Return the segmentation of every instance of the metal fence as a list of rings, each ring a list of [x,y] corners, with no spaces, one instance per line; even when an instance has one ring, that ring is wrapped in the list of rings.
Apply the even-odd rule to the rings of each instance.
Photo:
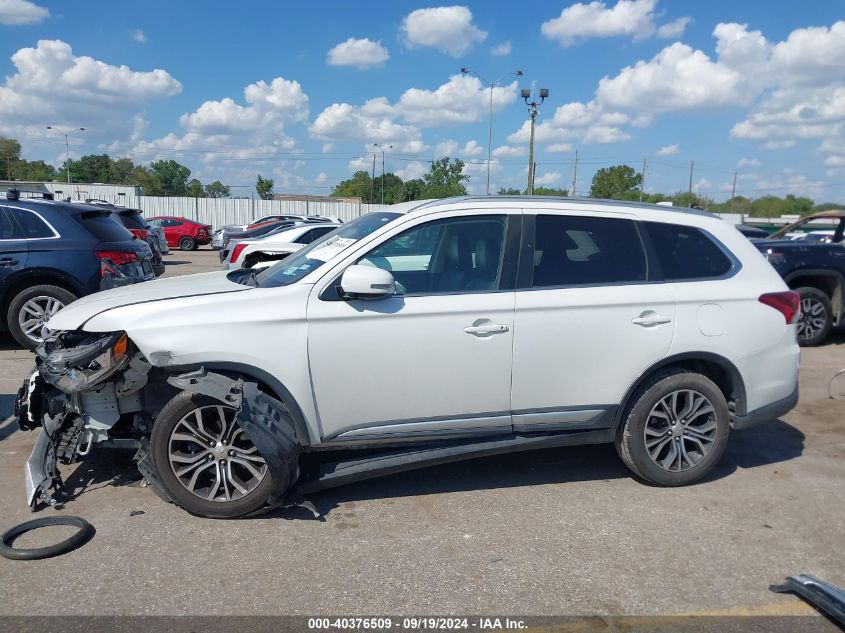
[[[182,216],[218,228],[228,224],[244,224],[266,215],[275,214],[320,215],[347,221],[382,207],[384,205],[359,203],[267,200],[244,198],[206,198],[140,196],[127,198],[122,203],[129,207],[140,209],[148,216],[161,215]]]

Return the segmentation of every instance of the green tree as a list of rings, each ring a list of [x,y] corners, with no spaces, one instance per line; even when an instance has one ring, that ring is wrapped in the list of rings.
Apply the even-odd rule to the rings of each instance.
[[[355,172],[351,178],[340,182],[334,186],[330,195],[336,197],[359,197],[364,202],[372,202],[372,197],[377,197],[379,192],[375,187],[376,183],[372,180],[366,171],[361,170]],[[371,190],[373,192],[371,198]]]
[[[145,195],[152,196],[161,195],[161,190],[152,173],[146,166],[138,165],[133,169],[130,182],[140,187]]]
[[[404,183],[403,201],[409,201],[425,199],[425,182],[421,179],[412,179]]]
[[[0,173],[3,173],[6,179],[11,179],[16,177],[13,173],[12,165],[18,163],[21,158],[21,144],[15,139],[0,136]]]
[[[152,176],[153,188],[156,192],[149,195],[182,196],[186,195],[189,180],[191,173],[190,169],[173,160],[161,160],[150,163],[150,171]]]
[[[41,160],[33,161],[20,160],[16,163],[12,163],[11,172],[12,170],[12,177],[18,180],[39,181],[45,181],[49,182],[57,179],[58,175],[55,167]]]
[[[85,155],[76,160],[70,159],[70,171],[72,182],[95,183],[113,183],[116,179],[113,168],[113,162],[107,154],[100,155]],[[63,171],[67,169],[67,161],[62,167]]]
[[[452,160],[447,157],[432,161],[429,171],[423,177],[425,199],[442,198],[467,194],[466,185],[470,177],[463,173],[464,163],[461,159]]]
[[[552,196],[565,197],[569,195],[568,189],[564,188],[544,187],[535,187],[533,193],[534,195],[541,196]]]
[[[627,165],[618,165],[599,169],[595,174],[592,181],[590,195],[595,198],[618,199],[625,199],[625,195],[639,194],[639,190],[642,180],[642,175],[638,173],[631,167]]]
[[[518,188],[511,187],[509,188],[500,188],[497,195],[524,195]]]
[[[230,196],[230,188],[222,183],[218,180],[216,180],[205,186],[205,195],[210,198],[226,198]]]
[[[132,160],[128,158],[120,158],[112,163],[113,182],[117,184],[134,184],[134,177],[135,166]]]
[[[196,178],[191,180],[188,184],[186,189],[185,194],[190,197],[199,198],[205,197],[205,191],[200,181]]]
[[[261,199],[268,200],[273,198],[274,180],[264,178],[258,173],[256,184],[256,191]]]

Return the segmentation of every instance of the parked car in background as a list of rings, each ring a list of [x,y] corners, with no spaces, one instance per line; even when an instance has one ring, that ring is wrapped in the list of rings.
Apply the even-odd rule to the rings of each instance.
[[[842,240],[845,229],[845,211],[835,210],[807,216],[775,232],[767,240],[752,240],[789,287],[798,292],[801,302],[801,310],[797,332],[798,341],[800,346],[815,346],[822,343],[833,328],[841,323],[845,309],[845,245]],[[788,235],[811,222],[823,219],[835,224],[837,228],[828,236],[829,231],[812,231],[821,234],[823,239],[806,239],[807,233],[800,239],[788,239]]]
[[[79,297],[101,290],[153,279],[152,252],[146,242],[129,232],[109,209],[87,204],[73,204],[40,198],[19,198],[19,192],[11,191],[5,200],[0,200],[0,329],[9,331],[20,346],[32,349],[42,342],[41,329],[53,314]]]
[[[322,216],[306,215],[276,214],[265,216],[248,224],[238,225],[227,225],[215,231],[212,237],[212,248],[216,250],[223,248],[228,238],[228,233],[235,233],[259,228],[267,224],[286,221],[319,223],[324,222],[330,222],[341,223],[336,219],[329,218]]]
[[[160,252],[164,255],[169,254],[170,250],[163,230],[160,226],[156,226],[148,225],[150,233],[155,236],[158,242]]]
[[[836,232],[832,230],[817,230],[815,231],[810,231],[805,233],[801,236],[792,238],[797,241],[829,243],[833,241]]]
[[[196,250],[199,246],[211,244],[212,227],[183,217],[169,216],[152,216],[145,219],[151,226],[162,227],[169,247],[177,247],[184,251]]]
[[[615,201],[486,196],[403,203],[364,215],[261,272],[242,270],[178,277],[77,302],[50,319],[51,340],[39,351],[38,366],[19,393],[18,421],[25,429],[40,425],[25,412],[61,412],[46,419],[27,464],[27,502],[48,502],[56,465],[48,439],[76,430],[64,454],[72,459],[114,436],[138,442],[137,465],[161,496],[197,515],[220,518],[247,515],[285,498],[286,491],[301,493],[435,463],[504,452],[610,442],[633,473],[654,485],[679,486],[699,481],[717,465],[734,430],[779,417],[798,402],[799,349],[795,340],[798,297],[734,227],[709,213]],[[82,349],[102,350],[106,371],[87,368]]]
[[[341,225],[333,223],[322,223],[317,225],[301,223],[295,226],[276,231],[269,235],[256,239],[232,241],[229,245],[228,256],[223,261],[224,269],[251,268],[260,262],[275,261],[283,259],[292,253],[317,240],[329,234]]]
[[[275,231],[293,226],[302,223],[298,220],[281,220],[263,224],[259,226],[241,231],[229,231],[224,228],[223,235],[223,241],[220,256],[221,262],[228,256],[231,241],[237,241],[247,239],[252,239],[267,235]]]
[[[769,233],[763,229],[756,227],[740,224],[738,225],[736,225],[737,230],[744,235],[749,238],[768,238]]]
[[[132,209],[97,199],[86,199],[86,203],[111,210],[122,224],[134,235],[139,239],[146,241],[152,251],[152,265],[156,276],[162,275],[165,271],[159,239],[158,235],[152,233],[151,228],[146,222],[140,210]]]

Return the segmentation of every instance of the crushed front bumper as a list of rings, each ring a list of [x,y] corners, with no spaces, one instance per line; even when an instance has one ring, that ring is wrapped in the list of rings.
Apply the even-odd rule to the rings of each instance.
[[[44,382],[38,371],[34,370],[24,382],[17,395],[15,410],[18,426],[23,430],[31,430],[41,426],[32,451],[25,465],[25,491],[27,504],[33,511],[40,500],[52,506],[54,502],[50,493],[51,488],[58,483],[57,458],[55,447],[55,435],[63,420],[63,415],[55,416],[43,415],[42,406]]]

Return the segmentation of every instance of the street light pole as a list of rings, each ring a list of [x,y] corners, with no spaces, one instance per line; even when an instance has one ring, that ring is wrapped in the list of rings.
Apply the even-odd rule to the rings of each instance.
[[[66,142],[66,160],[67,182],[69,185],[71,182],[69,167],[69,135],[74,132],[87,130],[84,127],[68,129],[64,129],[54,126],[47,125],[45,129],[51,130],[55,130],[62,134],[64,134]]]
[[[392,144],[386,147],[385,147],[378,143],[373,143],[373,146],[377,147],[381,150],[382,154],[382,168],[381,191],[381,204],[384,205],[384,191],[385,169],[385,152],[393,148]]]
[[[522,70],[518,70],[507,73],[492,82],[488,81],[480,74],[468,68],[464,67],[460,69],[463,75],[471,74],[478,78],[484,84],[488,85],[490,93],[489,106],[488,129],[488,149],[486,194],[490,196],[490,181],[492,153],[493,105],[493,89],[503,80],[511,76],[523,76]]]
[[[542,87],[539,91],[540,102],[535,100],[528,102],[531,97],[531,89],[521,89],[521,95],[525,102],[529,107],[529,111],[531,122],[529,156],[528,177],[526,195],[533,195],[534,187],[534,175],[535,170],[534,159],[535,129],[535,123],[538,112],[538,108],[545,100],[549,95],[549,90]]]

